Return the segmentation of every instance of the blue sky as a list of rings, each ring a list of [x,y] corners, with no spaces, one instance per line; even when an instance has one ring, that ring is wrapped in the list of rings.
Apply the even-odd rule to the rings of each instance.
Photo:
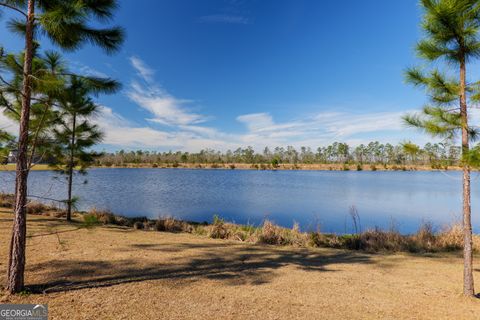
[[[103,107],[97,121],[107,134],[100,148],[108,150],[133,149],[198,151],[203,148],[228,149],[251,145],[259,150],[265,146],[309,146],[313,148],[337,141],[349,142],[354,145],[372,140],[394,143],[410,139],[421,144],[429,139],[402,125],[400,117],[407,112],[420,108],[425,101],[423,93],[405,84],[402,70],[417,63],[413,47],[421,34],[419,29],[420,11],[417,0],[386,1],[382,0],[349,1],[317,0],[138,0],[122,2],[114,21],[126,29],[127,39],[120,52],[112,56],[105,55],[100,49],[89,46],[65,55],[77,72],[111,76],[123,82],[123,91],[113,96],[100,97],[98,101]],[[21,50],[22,42],[2,28],[1,43],[9,50]],[[4,118],[0,118],[0,126],[9,127]],[[44,39],[43,48],[51,48]]]

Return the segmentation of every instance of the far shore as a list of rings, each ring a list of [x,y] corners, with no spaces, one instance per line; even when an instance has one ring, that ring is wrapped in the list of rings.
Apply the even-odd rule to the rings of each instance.
[[[156,163],[152,164],[148,163],[126,163],[122,165],[100,166],[93,166],[90,168],[127,168],[150,169],[156,168],[163,169],[201,169],[224,170],[286,170],[309,171],[459,171],[463,169],[458,166],[445,166],[433,167],[429,165],[405,165],[361,164],[279,164],[274,166],[270,164],[257,164],[235,163]],[[33,166],[31,170],[36,171],[55,170],[47,164],[38,164]],[[15,164],[7,164],[5,165],[0,165],[0,171],[15,171]]]

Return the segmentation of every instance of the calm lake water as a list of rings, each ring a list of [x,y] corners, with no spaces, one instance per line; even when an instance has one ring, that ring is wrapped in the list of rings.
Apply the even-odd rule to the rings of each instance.
[[[352,225],[348,210],[353,204],[360,214],[362,229],[377,226],[387,228],[394,221],[400,231],[406,233],[415,231],[422,220],[429,220],[439,227],[461,216],[461,174],[457,172],[442,172],[294,171],[191,170],[181,169],[92,169],[86,177],[77,177],[74,194],[80,197],[79,207],[83,210],[91,208],[108,209],[115,213],[130,216],[147,216],[151,218],[170,216],[195,221],[211,221],[214,213],[232,222],[260,224],[266,217],[284,226],[291,227],[294,221],[300,223],[302,229],[312,229],[319,225],[322,232],[352,232]],[[65,177],[58,177],[51,171],[33,171],[31,175],[29,194],[48,198],[65,199]],[[475,231],[480,231],[480,194],[478,173],[473,173],[472,180],[473,223]],[[0,172],[0,191],[12,193],[14,177],[13,172]],[[87,184],[82,183],[87,178]]]

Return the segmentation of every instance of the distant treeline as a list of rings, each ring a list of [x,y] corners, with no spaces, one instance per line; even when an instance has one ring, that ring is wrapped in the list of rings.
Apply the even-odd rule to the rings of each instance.
[[[225,164],[234,163],[279,165],[280,164],[347,164],[351,163],[360,164],[411,165],[430,165],[434,167],[451,166],[459,164],[461,151],[459,147],[444,143],[427,143],[423,148],[413,143],[409,142],[393,145],[388,143],[383,144],[376,141],[365,144],[361,144],[353,148],[346,143],[337,142],[325,147],[320,147],[315,150],[308,147],[295,148],[291,146],[286,147],[264,148],[263,152],[257,152],[251,147],[241,148],[231,151],[222,152],[210,149],[206,149],[196,153],[178,151],[174,152],[128,151],[121,150],[114,153],[106,153],[97,160],[97,164],[101,166],[123,166],[129,164],[177,164],[181,163],[198,164]]]

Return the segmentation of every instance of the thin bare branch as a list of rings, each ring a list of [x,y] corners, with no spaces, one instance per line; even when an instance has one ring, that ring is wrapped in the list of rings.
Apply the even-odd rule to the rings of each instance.
[[[18,8],[16,8],[16,7],[3,2],[0,2],[0,6],[2,6],[8,8],[17,12],[21,14],[26,18],[28,18],[28,17],[27,13],[23,11]]]

